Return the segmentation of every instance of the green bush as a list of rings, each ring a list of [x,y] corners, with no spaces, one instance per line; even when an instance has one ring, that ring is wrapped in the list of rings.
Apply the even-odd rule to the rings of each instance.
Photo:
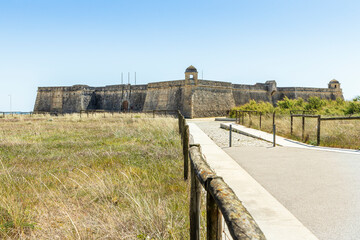
[[[305,104],[305,109],[308,110],[320,110],[326,105],[326,101],[321,99],[318,97],[311,97],[307,100],[309,101]]]
[[[230,117],[235,117],[235,110],[252,111],[257,111],[265,113],[270,113],[274,111],[285,114],[288,114],[292,111],[310,111],[314,114],[327,115],[347,115],[360,114],[360,96],[358,96],[351,101],[346,101],[338,97],[336,100],[325,100],[318,97],[310,97],[306,102],[303,98],[293,99],[289,99],[288,97],[284,97],[284,99],[277,102],[277,106],[275,108],[271,103],[262,101],[256,102],[255,100],[251,100],[247,103],[241,106],[233,108],[230,112]]]
[[[345,114],[360,114],[360,101],[356,100],[357,101],[352,101],[347,103],[345,109]]]
[[[269,113],[273,112],[275,108],[274,107],[271,103],[261,101],[257,102],[254,100],[250,100],[249,102],[239,107],[234,107],[236,108],[231,109],[230,113],[230,117],[235,118],[235,113],[237,110],[248,111],[257,111],[265,113]]]

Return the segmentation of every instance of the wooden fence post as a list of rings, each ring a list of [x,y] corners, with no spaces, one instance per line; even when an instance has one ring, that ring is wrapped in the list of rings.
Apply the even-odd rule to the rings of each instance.
[[[321,116],[319,115],[317,119],[318,120],[317,123],[317,146],[321,145],[320,144],[320,139],[321,125]]]
[[[153,118],[155,118],[155,110],[153,110]]]
[[[252,123],[251,112],[248,112],[249,118],[249,126],[252,126]]]
[[[207,223],[207,240],[221,240],[222,238],[222,215],[213,197],[210,193],[211,192],[207,191],[206,207]]]
[[[243,111],[242,113],[242,125],[244,125],[244,117],[245,113]]]
[[[304,141],[305,135],[305,118],[306,117],[302,116],[302,141]]]
[[[259,125],[260,130],[262,126],[262,112],[260,112],[259,120],[259,122],[260,120]]]
[[[276,126],[274,123],[273,128],[273,147],[276,147]]]
[[[229,129],[229,147],[232,147],[232,124],[230,124]]]
[[[189,159],[189,127],[190,126],[186,125],[185,126],[183,145],[184,163],[184,180],[187,180],[188,178],[188,173],[189,165],[188,167]]]
[[[291,137],[293,134],[293,116],[291,113]]]
[[[274,110],[273,115],[273,125],[275,125],[276,112]]]
[[[198,180],[197,179],[193,165],[191,163],[191,185],[190,206],[190,240],[200,240],[200,210],[201,190],[201,186]]]

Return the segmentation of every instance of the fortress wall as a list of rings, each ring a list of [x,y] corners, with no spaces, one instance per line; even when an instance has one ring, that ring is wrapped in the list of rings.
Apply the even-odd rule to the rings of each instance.
[[[239,106],[245,104],[250,100],[252,99],[258,101],[270,102],[271,104],[272,100],[270,94],[268,91],[268,87],[266,84],[258,83],[254,85],[236,84],[232,84],[233,90],[233,96],[235,103],[236,106]]]
[[[255,89],[241,89],[237,88],[239,89],[233,89],[232,94],[233,92],[233,96],[235,103],[235,105],[238,106],[248,103],[251,99],[258,101],[261,101],[273,103],[270,95],[268,91],[267,90]]]
[[[198,85],[205,86],[213,87],[217,87],[232,88],[232,84],[229,82],[214,81],[208,80],[198,80]]]
[[[228,82],[205,80],[197,80],[197,70],[191,66],[186,71],[185,76],[186,80],[177,80],[171,81],[150,83],[146,85],[131,85],[127,84],[117,85],[110,85],[103,87],[90,87],[86,85],[76,85],[69,87],[39,87],[35,104],[34,111],[55,112],[71,113],[89,109],[101,109],[111,111],[130,110],[139,111],[164,110],[180,110],[185,117],[203,117],[224,115],[229,110],[233,107],[245,104],[251,99],[268,102],[274,104],[286,96],[291,99],[299,98],[300,97],[306,100],[310,97],[317,96],[326,99],[335,99],[339,97],[343,99],[342,92],[338,81],[332,80],[329,84],[329,88],[307,88],[299,87],[277,88],[275,80],[271,80],[253,85],[235,84]],[[190,78],[191,73],[195,78]]]
[[[73,105],[77,105],[78,97],[75,92],[70,92],[71,89],[68,87],[42,87],[37,90],[39,91],[38,92],[36,102],[34,109],[35,113],[36,111],[43,112],[63,112],[64,102],[64,98],[68,101],[74,101]]]
[[[257,83],[254,85],[238,84],[232,84],[232,87],[235,89],[246,90],[250,91],[251,90],[258,90],[267,91],[268,89],[267,85],[266,85],[262,83]]]
[[[221,116],[225,115],[231,108],[235,106],[235,104],[231,88],[225,87],[196,86],[193,90],[192,102],[193,112],[193,117],[202,117]],[[227,84],[223,86],[228,86]]]
[[[43,112],[49,112],[51,108],[52,104],[52,101],[54,93],[53,88],[41,87],[39,87],[38,90],[35,104],[34,108],[34,112],[38,112],[36,111]]]
[[[147,88],[149,89],[152,88],[156,89],[163,88],[176,87],[180,87],[185,85],[185,80],[173,80],[175,81],[158,82],[151,83],[147,84]]]
[[[182,105],[182,97],[183,89],[180,85],[176,86],[157,85],[158,87],[150,86],[150,84],[149,84],[147,92],[143,110],[145,111],[156,110],[174,110],[181,109]]]
[[[147,91],[146,96],[143,107],[143,111],[160,110],[173,110],[182,109],[182,105],[183,97],[182,99],[183,91],[183,87],[186,81],[182,80],[177,80],[173,81],[161,82],[149,83],[147,86]]]
[[[278,88],[278,92],[274,95],[274,100],[277,101],[281,100],[286,96],[291,99],[302,98],[307,101],[310,97],[318,97],[324,99],[332,100],[336,100],[336,98],[340,98],[343,99],[342,91],[337,89],[323,88],[314,88],[292,87],[284,87],[282,88]]]
[[[62,108],[58,108],[60,109],[58,110],[51,109],[51,112],[59,112],[66,113],[79,112],[81,109],[81,101],[83,94],[82,95],[83,91],[82,90],[79,90],[75,91],[63,91],[62,98]]]
[[[111,86],[107,86],[102,88],[96,88],[95,91],[90,94],[83,94],[86,99],[87,105],[84,106],[84,109],[102,109],[110,111],[121,111],[130,109],[136,111],[142,111],[142,110],[147,92],[147,88],[146,85],[138,85],[134,86],[128,85],[115,85]],[[123,103],[127,101],[127,104]]]

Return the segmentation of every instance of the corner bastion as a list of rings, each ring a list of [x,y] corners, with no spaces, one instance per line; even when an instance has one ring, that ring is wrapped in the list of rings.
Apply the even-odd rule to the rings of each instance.
[[[109,111],[130,111],[173,110],[180,110],[184,116],[190,118],[220,116],[224,115],[232,108],[246,103],[250,100],[262,101],[269,102],[275,105],[277,101],[282,100],[285,96],[291,99],[302,98],[306,100],[310,97],[316,96],[325,99],[330,99],[343,98],[343,94],[339,81],[334,79],[329,82],[327,88],[287,87],[277,87],[276,81],[272,80],[253,85],[235,84],[228,82],[198,79],[198,71],[194,66],[190,66],[185,71],[185,78],[181,80],[157,82],[151,83],[144,85],[132,85],[128,84],[112,85],[101,87],[92,87],[85,85],[79,85],[59,87],[39,87],[34,108],[34,112],[46,112],[69,113],[79,112],[82,110],[94,110],[99,109]]]

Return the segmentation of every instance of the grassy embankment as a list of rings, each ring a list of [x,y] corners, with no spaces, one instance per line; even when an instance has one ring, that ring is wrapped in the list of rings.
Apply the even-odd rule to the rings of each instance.
[[[101,238],[114,239],[188,239],[188,184],[182,180],[182,159],[180,139],[177,130],[177,120],[170,118],[148,118],[144,115],[119,115],[103,117],[100,113],[98,116],[80,119],[78,114],[62,117],[40,116],[18,116],[0,119],[0,174],[0,238],[51,239],[96,239]]]
[[[291,100],[286,98],[282,101],[278,101],[278,107],[274,107],[269,103],[251,101],[247,104],[233,109],[230,114],[233,117],[235,117],[235,110],[247,110],[260,111],[264,113],[262,120],[262,131],[272,132],[272,112],[276,110],[276,122],[277,134],[289,138],[300,141],[302,140],[302,118],[294,118],[293,135],[290,134],[290,111],[296,110],[301,111],[312,111],[307,114],[322,115],[323,117],[332,116],[360,116],[360,98],[356,98],[352,101],[345,101],[338,99],[336,101],[322,100],[318,98],[311,98],[308,103],[301,99]],[[321,121],[321,146],[345,148],[360,149],[360,120],[338,120],[334,121]],[[305,123],[305,143],[316,145],[317,119],[311,118],[306,118]],[[260,129],[259,118],[258,114],[251,117],[251,128]],[[245,116],[245,125],[250,126],[250,120],[248,116]]]

